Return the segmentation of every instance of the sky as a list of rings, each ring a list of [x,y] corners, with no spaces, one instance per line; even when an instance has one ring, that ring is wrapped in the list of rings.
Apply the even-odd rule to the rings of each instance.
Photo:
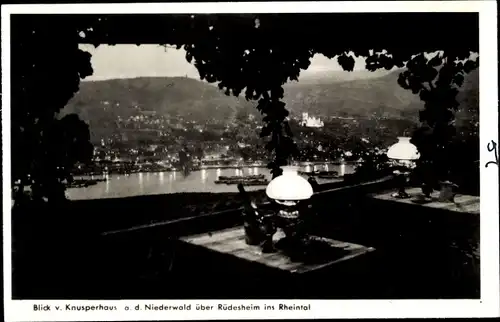
[[[199,79],[199,75],[196,68],[185,60],[185,52],[183,49],[177,50],[174,48],[165,48],[158,45],[116,45],[114,46],[102,45],[96,48],[92,45],[81,44],[80,48],[89,52],[92,54],[92,64],[94,71],[94,75],[85,79],[87,80],[98,80],[120,78],[180,76],[185,76]],[[312,58],[310,67],[305,71],[301,71],[301,77],[312,77],[317,74],[332,71],[343,71],[335,59],[329,59],[322,55],[317,55]],[[373,73],[366,71],[364,62],[364,58],[355,58],[356,62],[355,66],[356,78],[364,78],[382,76],[387,71],[377,71]]]

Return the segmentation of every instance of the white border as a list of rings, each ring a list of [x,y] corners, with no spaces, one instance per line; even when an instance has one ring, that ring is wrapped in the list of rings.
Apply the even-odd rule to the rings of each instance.
[[[4,233],[4,303],[6,321],[45,321],[148,320],[235,319],[250,319],[263,318],[274,319],[335,318],[404,317],[408,318],[423,317],[499,317],[499,249],[498,166],[483,167],[486,162],[492,160],[492,155],[485,147],[492,140],[498,142],[497,43],[496,1],[402,1],[392,2],[372,1],[368,2],[283,2],[233,3],[116,4],[2,5],[2,94],[3,197]],[[310,12],[426,12],[480,12],[480,97],[481,189],[481,300],[382,300],[360,301],[356,300],[334,301],[321,300],[309,301],[265,301],[259,300],[237,301],[233,300],[221,301],[202,300],[196,301],[12,301],[11,296],[11,263],[10,176],[10,13],[35,13],[40,14],[61,13],[218,13]],[[311,304],[311,311],[205,311],[194,311],[195,304],[209,304],[214,305],[223,304],[254,304],[259,305],[284,303]],[[119,310],[109,313],[105,311],[73,312],[60,311],[36,312],[32,310],[34,304],[69,305],[116,305]],[[138,303],[152,303],[173,305],[177,303],[193,305],[193,311],[124,311],[125,306],[135,307]]]
[[[14,13],[52,14],[52,13],[99,14],[106,13],[127,14],[158,13],[243,13],[283,13],[306,12],[312,13],[331,12],[449,12],[478,12],[485,6],[480,3],[488,1],[435,1],[326,1],[305,1],[301,2],[230,2],[208,3],[147,3],[135,4],[131,3],[123,4],[62,4],[40,5],[7,5],[8,11]],[[492,8],[491,4],[486,7]]]

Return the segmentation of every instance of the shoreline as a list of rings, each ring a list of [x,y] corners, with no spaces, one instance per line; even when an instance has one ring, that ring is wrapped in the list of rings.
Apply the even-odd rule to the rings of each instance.
[[[139,169],[135,169],[127,171],[121,170],[115,171],[92,172],[72,174],[74,178],[81,178],[85,176],[93,176],[102,177],[112,175],[128,175],[138,173],[150,173],[173,172],[182,172],[182,169],[170,168],[159,169],[157,168],[147,169],[149,168],[143,168]],[[266,165],[236,165],[220,166],[210,166],[196,167],[188,171],[191,172],[196,172],[204,170],[214,170],[221,169],[219,170],[232,169],[250,169],[255,168],[264,169],[268,169]],[[346,162],[315,162],[307,163],[299,165],[299,167],[304,167],[319,166],[327,164],[327,165],[338,166],[342,165],[351,166],[355,166],[361,162],[355,161],[348,161]]]
[[[101,176],[118,174],[122,175],[138,173],[149,173],[172,172],[181,172],[184,170],[173,167],[158,168],[158,166],[152,166],[148,169],[149,165],[146,165],[146,168],[138,168],[123,170],[125,169],[115,169],[99,172],[86,172],[73,174],[74,177],[83,176]],[[243,165],[209,165],[193,167],[189,172],[195,172],[204,170],[229,169],[234,169],[257,168],[267,169],[267,165],[263,164],[258,165],[248,164]],[[298,165],[300,167],[317,166],[326,165],[339,166],[343,164],[347,166],[355,166],[361,162],[355,161],[347,161],[343,162],[339,161],[329,161],[327,162],[305,162]],[[120,161],[115,163],[109,163],[112,165],[121,165]]]

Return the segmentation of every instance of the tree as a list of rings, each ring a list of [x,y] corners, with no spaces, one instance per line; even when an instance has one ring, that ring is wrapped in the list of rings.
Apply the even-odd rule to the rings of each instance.
[[[49,28],[16,28],[16,41],[12,41],[12,69],[11,78],[12,92],[11,119],[12,151],[12,181],[16,201],[25,194],[25,187],[31,187],[32,197],[38,201],[48,199],[55,202],[64,201],[64,181],[70,179],[70,171],[76,162],[88,162],[93,154],[88,126],[74,114],[59,118],[58,114],[73,95],[77,92],[80,79],[91,75],[93,71],[90,62],[90,54],[79,49],[75,30],[61,28],[57,29]],[[73,42],[58,42],[62,39],[74,39]],[[40,46],[39,40],[43,40],[44,46]]]
[[[78,88],[79,79],[92,73],[89,54],[78,50],[78,42],[87,42],[97,46],[102,43],[149,43],[166,44],[187,50],[186,59],[194,64],[203,80],[216,84],[228,95],[238,96],[243,93],[246,99],[256,101],[258,110],[264,115],[261,137],[271,137],[266,146],[275,158],[269,164],[275,176],[280,174],[279,166],[284,164],[289,157],[298,153],[287,119],[288,113],[283,102],[283,84],[291,80],[298,80],[301,70],[307,69],[313,56],[320,53],[329,58],[335,58],[346,72],[354,69],[354,56],[365,56],[368,70],[407,66],[411,72],[401,77],[413,92],[420,93],[434,73],[422,63],[422,53],[441,51],[446,58],[441,66],[438,89],[420,95],[427,105],[422,117],[438,134],[447,129],[434,121],[450,114],[445,111],[453,106],[451,97],[456,93],[451,87],[459,84],[462,71],[477,67],[477,63],[454,64],[456,60],[470,60],[470,51],[478,52],[478,13],[452,13],[340,14],[177,15],[143,15],[130,16],[110,15],[106,16],[86,15],[56,16],[46,15],[12,16],[13,42],[12,57],[20,57],[13,62],[13,108],[13,142],[17,143],[12,157],[21,162],[16,170],[16,178],[26,177],[31,171],[29,164],[37,163],[38,154],[23,156],[20,151],[37,146],[39,141],[36,133],[29,139],[21,138],[24,130],[33,133],[52,126],[54,114],[61,110]],[[44,115],[47,120],[38,125],[30,114],[36,111]],[[357,26],[346,33],[342,32],[354,22]],[[395,25],[404,37],[394,36]],[[433,60],[430,66],[436,70],[438,61]],[[330,41],[333,33],[336,41]],[[37,68],[31,67],[36,62]]]
[[[460,61],[465,53],[461,53],[455,50],[445,50],[428,59],[422,54],[417,55],[406,64],[407,70],[400,74],[398,82],[403,88],[410,90],[415,94],[419,94],[421,99],[425,104],[425,109],[420,112],[420,120],[423,124],[422,129],[415,131],[412,139],[420,151],[421,157],[419,161],[419,165],[427,168],[432,174],[429,178],[428,186],[436,186],[438,181],[451,179],[451,166],[456,158],[452,159],[453,140],[456,135],[455,115],[459,107],[457,96],[464,81],[465,75],[478,67],[479,57],[474,59],[469,56],[465,62]]]

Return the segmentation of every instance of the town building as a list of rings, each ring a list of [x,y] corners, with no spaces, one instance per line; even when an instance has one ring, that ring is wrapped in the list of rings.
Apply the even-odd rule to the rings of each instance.
[[[303,112],[302,115],[301,126],[317,128],[320,128],[324,126],[324,122],[319,118],[314,117],[310,116],[309,115],[307,112]]]

